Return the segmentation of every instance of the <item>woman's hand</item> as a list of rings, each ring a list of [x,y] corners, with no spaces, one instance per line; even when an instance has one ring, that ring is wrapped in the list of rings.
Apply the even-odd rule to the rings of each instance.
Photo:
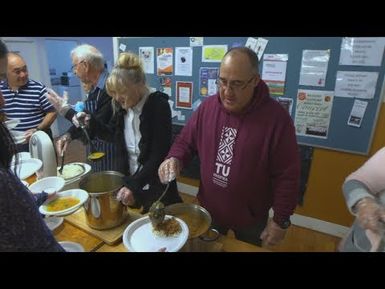
[[[129,206],[133,206],[135,204],[135,200],[132,191],[126,187],[122,187],[118,192],[116,198],[117,200],[122,202],[125,205]]]

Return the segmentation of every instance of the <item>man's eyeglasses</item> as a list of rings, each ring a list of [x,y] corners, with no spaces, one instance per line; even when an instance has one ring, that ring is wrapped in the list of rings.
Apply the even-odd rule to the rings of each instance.
[[[79,64],[84,62],[84,60],[81,61],[76,64],[74,64],[71,66],[71,70],[74,71],[76,69]]]
[[[256,76],[252,76],[248,81],[239,81],[241,80],[227,81],[227,80],[220,77],[217,78],[216,83],[219,88],[224,88],[228,87],[232,89],[234,91],[240,91],[245,89]]]

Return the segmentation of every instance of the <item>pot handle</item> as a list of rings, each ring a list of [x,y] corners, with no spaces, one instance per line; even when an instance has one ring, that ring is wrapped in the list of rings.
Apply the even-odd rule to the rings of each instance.
[[[206,233],[201,236],[198,237],[203,241],[212,242],[210,241],[215,241],[219,238],[219,234],[218,230],[214,229],[215,228],[210,228]],[[212,235],[208,233],[210,233],[210,232],[214,234],[215,235],[211,237],[208,235]]]
[[[91,211],[92,215],[96,218],[99,218],[101,214],[100,204],[99,203],[98,199],[94,198],[91,198],[91,204],[90,202],[91,207]]]

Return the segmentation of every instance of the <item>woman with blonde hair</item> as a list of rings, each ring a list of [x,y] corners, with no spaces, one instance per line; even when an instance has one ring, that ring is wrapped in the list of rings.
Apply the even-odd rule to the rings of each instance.
[[[125,205],[134,206],[143,206],[143,212],[147,212],[152,203],[159,197],[166,186],[160,182],[158,175],[158,167],[164,159],[171,145],[172,135],[171,112],[168,102],[168,95],[158,91],[151,93],[147,85],[144,71],[138,55],[130,52],[120,53],[116,64],[105,83],[108,94],[112,97],[113,115],[108,125],[91,115],[88,125],[89,134],[115,143],[120,153],[119,170],[125,173],[125,185],[119,192],[117,196]],[[169,190],[162,200],[165,205],[173,203],[182,202],[177,190],[175,179],[170,185]]]

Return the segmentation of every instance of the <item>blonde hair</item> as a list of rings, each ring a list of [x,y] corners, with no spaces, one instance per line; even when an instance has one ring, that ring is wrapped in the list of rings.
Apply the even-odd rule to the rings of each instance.
[[[110,96],[114,96],[118,94],[124,94],[127,90],[127,88],[134,84],[141,84],[146,86],[146,79],[143,67],[138,55],[132,52],[125,52],[120,54],[116,63],[109,76],[106,81],[106,88],[107,92]],[[113,107],[115,113],[116,104],[113,98]]]

